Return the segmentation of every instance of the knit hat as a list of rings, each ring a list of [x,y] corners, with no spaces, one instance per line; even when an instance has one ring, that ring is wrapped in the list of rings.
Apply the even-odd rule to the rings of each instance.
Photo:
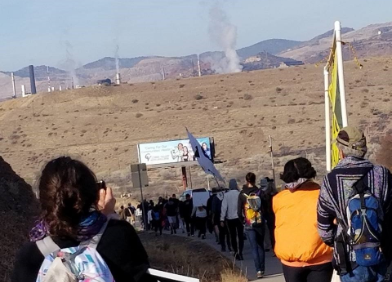
[[[229,184],[229,189],[232,190],[238,190],[238,184],[236,180],[234,179],[230,179]]]
[[[351,150],[358,151],[364,154],[367,152],[366,139],[366,138],[363,133],[358,129],[354,127],[348,126],[341,129],[336,139],[338,145],[344,146],[350,149]]]
[[[265,177],[261,179],[260,182],[260,189],[263,189],[261,190],[266,191],[268,189],[270,181],[271,182],[273,182],[273,180],[268,177]]]

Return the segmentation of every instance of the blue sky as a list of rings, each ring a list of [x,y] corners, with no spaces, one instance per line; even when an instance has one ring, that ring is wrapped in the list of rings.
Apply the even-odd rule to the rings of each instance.
[[[64,0],[0,0],[0,70],[16,70],[30,64],[39,65],[45,64],[58,67],[62,65],[66,58],[66,41],[73,46],[69,51],[73,54],[73,59],[80,65],[108,56],[114,57],[116,42],[118,42],[120,57],[133,57],[147,55],[177,56],[219,49],[211,40],[208,33],[209,9],[217,0]],[[339,19],[343,26],[358,28],[371,24],[392,21],[392,0],[367,1],[363,0],[332,0],[328,1],[316,0],[220,0],[221,5],[232,22],[237,28],[237,48],[244,47],[266,39],[275,38],[306,40],[333,28],[334,21]]]

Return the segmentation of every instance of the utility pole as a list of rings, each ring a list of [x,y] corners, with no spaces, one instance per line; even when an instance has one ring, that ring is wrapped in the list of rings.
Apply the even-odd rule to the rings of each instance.
[[[276,188],[275,176],[275,172],[274,161],[273,155],[272,140],[271,136],[269,134],[269,144],[270,154],[271,160],[272,170],[272,174],[275,185]]]

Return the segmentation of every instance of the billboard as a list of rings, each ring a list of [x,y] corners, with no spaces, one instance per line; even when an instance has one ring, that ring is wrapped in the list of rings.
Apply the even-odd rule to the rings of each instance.
[[[145,163],[148,165],[154,165],[176,163],[186,162],[191,161],[195,161],[194,153],[191,145],[188,139],[183,139],[179,140],[175,140],[162,142],[150,143],[146,143],[138,144],[138,149],[139,163]],[[210,138],[206,137],[202,138],[196,138],[202,147],[206,156],[212,160],[213,160],[213,148],[211,148],[211,143]]]

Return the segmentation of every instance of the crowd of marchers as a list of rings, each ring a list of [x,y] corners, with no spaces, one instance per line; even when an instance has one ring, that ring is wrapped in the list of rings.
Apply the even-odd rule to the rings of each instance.
[[[336,279],[345,282],[380,282],[389,279],[387,273],[392,257],[392,221],[391,217],[392,191],[392,174],[386,167],[374,164],[365,158],[367,151],[367,142],[363,133],[354,127],[345,127],[337,134],[336,143],[339,153],[339,162],[323,179],[321,183],[316,182],[316,171],[307,158],[295,158],[286,163],[280,177],[284,184],[278,191],[273,180],[264,177],[258,182],[254,173],[244,174],[244,185],[240,188],[236,180],[230,179],[228,189],[214,188],[207,203],[195,207],[190,194],[182,202],[173,195],[168,198],[159,198],[158,202],[144,201],[137,207],[130,205],[115,213],[115,200],[110,187],[97,186],[97,179],[93,172],[82,162],[64,156],[48,162],[42,171],[38,186],[41,211],[39,218],[30,232],[30,242],[23,245],[18,252],[11,281],[82,281],[86,280],[107,281],[157,281],[147,272],[150,266],[147,254],[132,224],[140,221],[145,229],[154,231],[158,237],[165,229],[173,235],[179,232],[192,236],[197,232],[198,237],[214,236],[222,251],[232,251],[237,260],[243,260],[244,239],[249,242],[258,279],[263,278],[265,271],[265,237],[268,237],[275,255],[281,260],[285,281],[290,282],[330,282],[335,269]]]

